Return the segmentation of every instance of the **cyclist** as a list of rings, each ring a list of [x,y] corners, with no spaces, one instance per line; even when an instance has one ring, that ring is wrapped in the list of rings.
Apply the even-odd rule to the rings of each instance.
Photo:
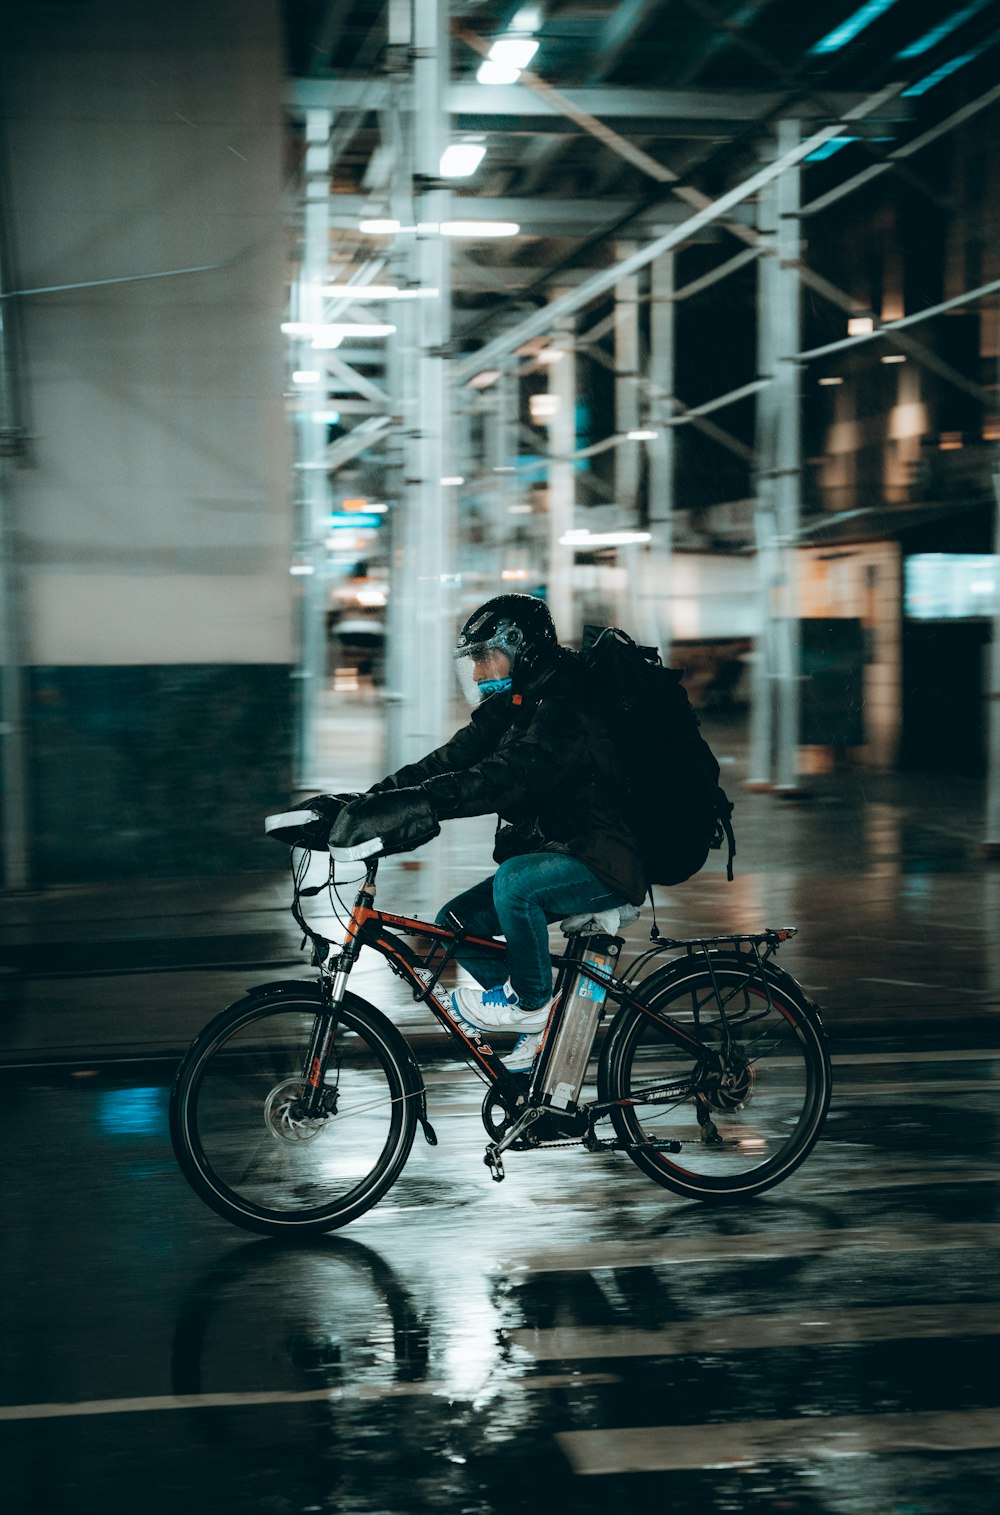
[[[623,782],[614,748],[579,669],[577,655],[559,644],[547,604],[528,594],[502,594],[481,605],[464,624],[454,654],[462,686],[474,706],[471,721],[441,747],[387,777],[346,806],[330,831],[332,845],[351,845],[361,838],[447,819],[497,812],[499,818],[494,855],[497,871],[443,905],[436,922],[447,926],[452,912],[472,935],[505,937],[507,979],[496,984],[496,958],[461,948],[456,956],[481,987],[457,989],[451,997],[458,1016],[480,1030],[509,1032],[520,1037],[506,1063],[514,1072],[530,1067],[551,1007],[552,985],[548,924],[568,915],[642,902],[647,889],[638,845],[620,804]]]

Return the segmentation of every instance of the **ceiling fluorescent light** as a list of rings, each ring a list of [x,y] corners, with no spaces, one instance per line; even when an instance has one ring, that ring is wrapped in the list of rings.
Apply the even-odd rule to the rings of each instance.
[[[1000,31],[996,31],[977,47],[945,63],[921,80],[902,91],[902,98],[912,98],[921,96],[971,62],[1000,40]]]
[[[469,380],[469,387],[481,390],[485,389],[493,385],[501,377],[501,370],[489,369],[481,372]]]
[[[494,62],[514,68],[520,71],[526,68],[533,58],[538,49],[538,40],[529,36],[504,36],[494,41],[489,50],[489,59]]]
[[[476,78],[478,82],[485,85],[504,85],[516,83],[520,76],[520,70],[509,65],[486,58],[476,71]]]
[[[500,221],[479,221],[451,220],[440,223],[440,230],[443,235],[455,237],[478,238],[498,238],[516,236],[520,230],[519,223]]]
[[[897,60],[907,60],[918,57],[931,50],[953,32],[970,20],[988,5],[992,0],[972,0],[974,1],[936,25],[913,42],[894,54]]]
[[[349,300],[353,301],[374,300],[436,300],[441,291],[437,289],[397,289],[396,284],[324,284],[320,292],[331,300]]]
[[[550,420],[560,411],[560,396],[550,393],[537,393],[529,396],[529,410],[532,420],[539,422],[544,422]]]
[[[869,316],[858,316],[848,318],[847,328],[849,335],[855,336],[868,334],[874,332],[874,319]]]
[[[485,155],[486,149],[485,144],[470,142],[450,143],[441,156],[439,170],[443,178],[466,178],[475,173]]]
[[[845,146],[858,140],[855,136],[836,136],[829,139],[819,147],[805,157],[804,163],[823,161],[831,157]]]
[[[821,55],[836,52],[850,43],[863,31],[878,19],[895,4],[897,0],[867,0],[862,6],[843,22],[807,50],[810,55]]]
[[[318,352],[330,352],[341,344],[345,337],[391,337],[396,328],[385,322],[351,321],[336,321],[327,326],[318,326],[311,345]]]
[[[632,430],[627,433],[627,440],[642,441],[653,440],[658,437],[658,432],[654,429],[641,428]]]
[[[401,228],[401,224],[398,220],[389,218],[367,218],[359,220],[358,229],[365,235],[389,235],[398,232]]]
[[[372,284],[368,285],[340,284],[329,284],[321,287],[321,293],[325,296],[331,298],[347,298],[353,300],[382,299],[394,298],[399,294],[396,286]]]
[[[584,551],[604,547],[644,543],[652,540],[652,533],[637,531],[616,531],[592,533],[587,529],[573,529],[559,538],[560,544]]]

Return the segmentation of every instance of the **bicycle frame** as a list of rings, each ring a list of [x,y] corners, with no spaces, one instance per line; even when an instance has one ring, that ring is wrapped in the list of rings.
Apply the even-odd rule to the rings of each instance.
[[[442,972],[465,942],[495,956],[501,969],[507,944],[466,933],[456,917],[452,928],[418,918],[379,910],[374,905],[379,858],[369,859],[348,918],[342,948],[332,956],[330,942],[308,925],[299,906],[299,894],[318,893],[321,887],[295,891],[291,912],[313,947],[313,964],[320,969],[323,1007],[314,1027],[303,1074],[310,1091],[308,1106],[311,1113],[321,1105],[326,1070],[335,1042],[338,1010],[351,972],[365,946],[379,953],[411,990],[414,1000],[425,1004],[485,1082],[519,1094],[521,1076],[508,1071],[486,1035],[457,1018],[446,995],[436,991]],[[761,982],[770,1008],[770,990],[764,964],[779,944],[795,932],[791,929],[738,936],[695,939],[654,938],[654,944],[629,965],[628,977],[618,977],[588,963],[577,953],[552,954],[558,971],[555,989],[555,1009],[542,1041],[556,1034],[562,1005],[558,995],[568,973],[580,970],[618,1007],[630,1006],[649,1016],[677,1044],[688,1049],[700,1064],[710,1052],[701,1040],[678,1023],[650,1009],[633,992],[633,974],[653,958],[682,949],[689,956],[701,949],[712,972],[712,949],[727,944],[732,951],[745,941],[750,947],[747,982]],[[395,933],[427,937],[432,945],[423,957]],[[612,1107],[596,1105],[587,1109],[588,1129]],[[715,1000],[725,1020],[725,1006],[740,989],[723,998],[716,987]],[[531,1079],[527,1103],[534,1103],[536,1078]],[[446,948],[433,969],[431,964],[438,946]],[[532,1119],[546,1112],[541,1106],[530,1114]]]

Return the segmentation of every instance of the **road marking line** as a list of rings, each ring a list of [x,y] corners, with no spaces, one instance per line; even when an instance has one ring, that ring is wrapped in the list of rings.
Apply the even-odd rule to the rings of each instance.
[[[920,981],[900,980],[892,978],[869,976],[860,976],[856,982],[862,983],[879,984],[900,987],[913,987],[931,990],[944,994],[984,995],[990,992],[987,988],[971,988],[950,984],[937,983],[929,981]]]
[[[288,1404],[411,1396],[438,1396],[451,1399],[459,1397],[445,1379],[426,1382],[318,1389],[305,1391],[238,1391],[206,1394],[151,1396],[48,1404],[0,1405],[0,1421],[15,1421],[230,1407],[240,1408],[258,1405]],[[618,1382],[617,1375],[564,1373],[506,1380],[516,1391],[558,1389]]]
[[[521,1257],[509,1256],[496,1260],[494,1271],[512,1273],[613,1269],[619,1272],[639,1267],[670,1266],[697,1262],[716,1263],[734,1260],[771,1260],[813,1254],[873,1253],[884,1254],[961,1250],[1000,1250],[1000,1223],[935,1225],[927,1230],[909,1232],[888,1227],[795,1231],[784,1233],[663,1237],[647,1241],[613,1242],[591,1244],[573,1255],[556,1250]]]
[[[844,1054],[833,1054],[831,1060],[834,1065],[871,1065],[961,1061],[997,1061],[1000,1057],[1000,1049],[996,1048],[975,1049],[921,1050],[917,1051]]]
[[[509,1341],[540,1361],[584,1360],[652,1357],[864,1343],[895,1340],[1000,1335],[1000,1309],[993,1303],[976,1305],[908,1306],[813,1312],[821,1318],[800,1319],[802,1312],[753,1316],[726,1316],[676,1322],[657,1330],[562,1327],[543,1329],[517,1329],[509,1332]]]
[[[921,1080],[887,1082],[875,1080],[870,1082],[847,1078],[836,1082],[836,1092],[840,1095],[855,1095],[863,1092],[875,1096],[917,1093],[932,1095],[968,1092],[978,1092],[1000,1088],[1000,1079],[959,1079]]]
[[[791,1459],[826,1460],[872,1454],[908,1452],[921,1455],[991,1449],[1000,1446],[1000,1414],[995,1410],[846,1416],[700,1425],[681,1425],[557,1433],[556,1439],[577,1474],[586,1475],[721,1468]]]

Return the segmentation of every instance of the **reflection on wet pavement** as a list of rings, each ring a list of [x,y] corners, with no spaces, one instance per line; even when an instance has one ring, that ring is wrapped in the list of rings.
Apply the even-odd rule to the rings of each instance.
[[[46,1489],[62,1509],[114,1509],[141,1484],[143,1509],[161,1511],[529,1512],[556,1501],[584,1511],[626,1508],[646,1500],[679,1511],[992,1511],[1000,1459],[995,1375],[982,1373],[998,1327],[997,1051],[959,1044],[943,1050],[842,1053],[829,1132],[801,1171],[750,1207],[717,1210],[677,1201],[647,1182],[620,1153],[592,1157],[574,1148],[512,1155],[504,1185],[489,1182],[476,1089],[459,1068],[431,1067],[427,1085],[441,1146],[417,1145],[402,1177],[381,1205],[345,1233],[293,1247],[241,1238],[188,1194],[165,1141],[166,1088],[108,1075],[7,1081],[2,1114],[9,1211],[18,1218],[5,1246],[0,1324],[4,1365],[0,1433],[7,1483],[23,1506],[44,1466]]]

